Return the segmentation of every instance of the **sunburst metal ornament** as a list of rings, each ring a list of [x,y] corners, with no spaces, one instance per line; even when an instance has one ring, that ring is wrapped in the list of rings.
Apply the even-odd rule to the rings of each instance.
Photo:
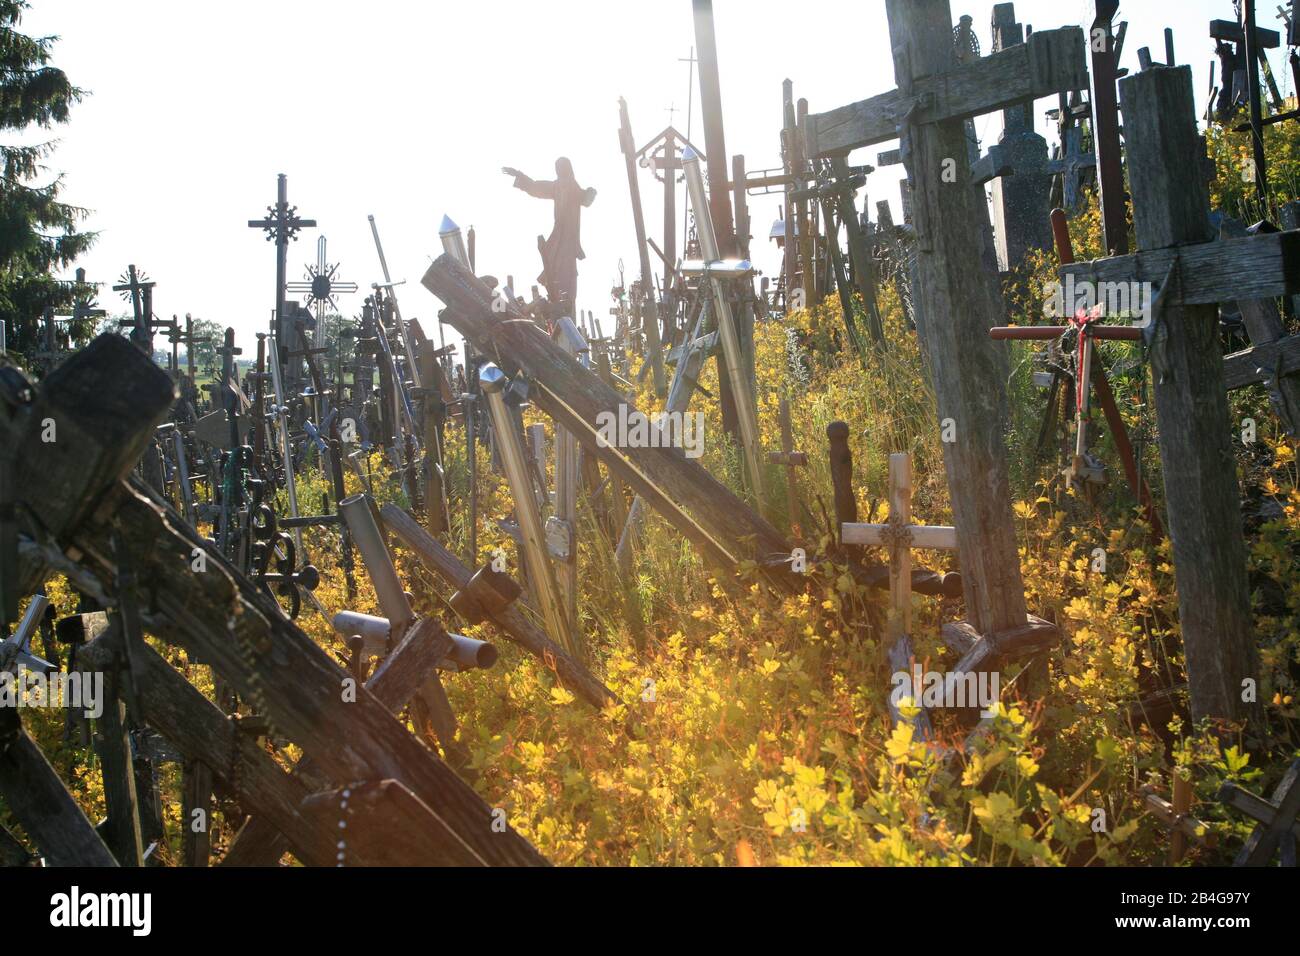
[[[326,315],[337,312],[338,306],[335,296],[355,293],[359,286],[353,282],[345,282],[335,279],[340,265],[328,263],[326,238],[322,235],[318,240],[318,255],[316,264],[306,266],[305,280],[287,283],[286,290],[290,295],[303,295],[309,297],[307,304],[313,307],[316,320],[313,347],[320,348],[324,343],[324,320]]]

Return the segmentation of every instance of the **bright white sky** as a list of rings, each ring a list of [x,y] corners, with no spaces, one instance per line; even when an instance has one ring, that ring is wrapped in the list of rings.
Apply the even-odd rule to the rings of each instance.
[[[289,174],[289,199],[318,224],[290,248],[289,279],[300,279],[322,233],[341,277],[367,286],[381,277],[366,214],[376,217],[406,317],[420,317],[431,335],[438,303],[418,282],[440,249],[436,229],[444,213],[477,230],[479,273],[512,274],[524,296],[540,269],[535,236],[551,231],[551,206],[513,189],[500,166],[515,166],[537,178],[551,178],[556,156],[571,157],[579,182],[600,192],[584,215],[579,307],[605,317],[620,258],[631,281],[638,270],[618,128],[617,97],[626,96],[638,147],[667,125],[672,105],[679,130],[687,129],[688,54],[694,44],[690,2],[480,0],[476,3],[396,0],[226,0],[218,4],[161,0],[35,0],[22,29],[61,35],[54,61],[91,94],[75,111],[51,166],[66,173],[66,199],[94,210],[87,227],[101,231],[100,243],[81,262],[91,280],[114,280],[133,262],[156,280],[155,309],[160,316],[189,313],[235,327],[247,351],[253,332],[266,328],[274,302],[274,247],[246,225],[275,200],[276,173]],[[782,79],[817,112],[894,87],[884,0],[714,0],[728,150],[745,155],[750,170],[778,166]],[[1213,56],[1208,20],[1234,17],[1230,0],[1124,0],[1119,16],[1131,22],[1121,65],[1136,70],[1139,46],[1164,59],[1163,28],[1173,27],[1179,61],[1192,64],[1202,110]],[[1017,18],[1037,29],[1092,22],[1090,0],[1019,0]],[[778,262],[766,235],[780,205],[776,195],[751,198],[755,259],[775,279]],[[648,231],[662,246],[662,187],[643,169],[641,181]],[[954,16],[971,12],[984,53],[990,50],[991,1],[953,4]],[[868,199],[890,198],[897,218],[899,166],[872,175]],[[992,116],[976,121],[983,146],[995,142],[1002,120]],[[105,287],[99,301],[112,312],[126,307]],[[1273,65],[1285,93],[1293,92],[1280,55]],[[697,89],[692,134],[703,147]],[[1261,26],[1276,29],[1271,3],[1263,3]],[[359,295],[343,300],[343,312],[359,312]],[[852,160],[874,162],[875,148]]]

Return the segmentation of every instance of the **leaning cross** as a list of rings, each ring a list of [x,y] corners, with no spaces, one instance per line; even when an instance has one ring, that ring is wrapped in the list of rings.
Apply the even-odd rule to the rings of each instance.
[[[952,17],[948,0],[887,0],[898,89],[806,119],[808,154],[813,157],[832,155],[902,137],[901,153],[909,171],[917,246],[914,290],[919,331],[929,359],[939,413],[953,440],[943,444],[970,622],[981,636],[1025,629],[1027,620],[1003,434],[1005,369],[986,332],[993,318],[1006,313],[997,276],[985,269],[986,198],[971,183],[965,119],[1087,86],[1084,34],[1077,28],[1035,32],[1026,42],[961,65],[954,53]]]

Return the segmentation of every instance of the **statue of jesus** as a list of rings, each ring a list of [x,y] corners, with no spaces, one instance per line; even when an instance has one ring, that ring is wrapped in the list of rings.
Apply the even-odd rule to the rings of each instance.
[[[591,205],[596,195],[595,188],[582,188],[575,179],[571,162],[562,156],[555,163],[556,179],[548,181],[536,181],[514,168],[504,166],[503,173],[514,177],[514,186],[536,198],[554,200],[554,224],[552,233],[540,246],[544,269],[538,280],[546,289],[551,302],[557,305],[567,302],[571,318],[576,307],[577,260],[585,258],[580,242],[581,209]]]

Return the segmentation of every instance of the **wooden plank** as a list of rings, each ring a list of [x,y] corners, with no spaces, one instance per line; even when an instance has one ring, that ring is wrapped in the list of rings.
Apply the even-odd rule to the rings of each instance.
[[[336,835],[335,866],[359,865],[393,867],[425,866],[430,859],[437,859],[438,847],[429,837],[436,829],[436,817],[428,806],[397,780],[356,783],[310,795],[303,801],[302,812],[320,828]],[[357,860],[353,847],[360,847],[363,855]]]
[[[422,688],[426,678],[446,656],[452,642],[449,635],[437,620],[426,619],[411,627],[398,645],[384,660],[366,683],[365,687],[395,713],[400,712]],[[273,866],[289,846],[284,835],[278,833],[274,821],[264,816],[254,816],[243,826],[222,862],[222,866]],[[299,762],[292,773],[296,779],[317,780],[321,772],[315,761],[309,755]]]
[[[1238,297],[1237,303],[1251,343],[1255,346],[1272,345],[1285,337],[1286,330],[1276,298],[1252,299]],[[1266,373],[1265,377],[1270,381],[1269,398],[1274,413],[1292,435],[1300,434],[1300,377],[1284,374],[1273,375]],[[1237,219],[1224,218],[1219,234],[1223,239],[1244,238],[1248,235],[1244,224]]]
[[[9,830],[0,825],[0,867],[19,867],[29,865],[32,861],[31,856],[26,849]]]
[[[779,532],[679,448],[622,449],[601,446],[596,418],[604,411],[617,417],[620,404],[631,414],[635,407],[564,351],[511,304],[504,312],[493,311],[493,291],[450,255],[443,254],[430,267],[421,282],[448,305],[443,318],[479,350],[495,356],[508,375],[521,372],[530,379],[530,398],[559,424],[573,432],[583,447],[631,486],[697,547],[704,559],[731,570],[744,558],[790,553],[790,544]],[[770,575],[789,589],[803,586],[792,577]]]
[[[1300,335],[1294,335],[1267,345],[1257,346],[1225,356],[1223,365],[1226,387],[1230,391],[1258,383],[1276,375],[1294,375],[1300,372]]]
[[[1159,441],[1193,721],[1205,718],[1244,719],[1258,707],[1242,701],[1243,681],[1258,676],[1248,586],[1240,500],[1219,337],[1218,311],[1213,302],[1197,304],[1185,295],[1181,306],[1172,303],[1152,320],[1159,324],[1152,356]],[[1207,246],[1215,254],[1253,240],[1214,242],[1207,216],[1208,192],[1197,158],[1205,155],[1197,127],[1190,67],[1178,67],[1140,72],[1119,82],[1128,142],[1128,165],[1138,246],[1142,251],[1176,249],[1186,256]],[[1242,287],[1268,266],[1253,260],[1238,278],[1231,299],[1265,297]],[[1183,260],[1174,280],[1189,288],[1202,280],[1189,258]],[[1269,237],[1276,250],[1294,234]]]
[[[212,665],[246,700],[257,701],[273,724],[320,762],[326,774],[338,780],[399,778],[436,811],[442,823],[446,863],[518,865],[545,865],[545,861],[517,832],[492,832],[492,808],[408,732],[377,699],[362,688],[355,702],[344,702],[341,692],[346,673],[306,634],[287,620],[272,599],[210,547],[170,506],[136,481],[117,484],[115,495],[105,502],[103,476],[117,477],[105,468],[96,479],[82,482],[79,496],[98,500],[93,521],[83,521],[63,533],[64,552],[46,547],[19,550],[30,566],[51,562],[76,574],[79,588],[111,591],[116,576],[111,539],[115,525],[141,585],[144,625],[157,636],[184,647]],[[38,430],[27,429],[17,447],[19,458],[43,476],[85,466],[69,457],[51,455]],[[121,372],[82,365],[107,391],[130,391]],[[42,388],[45,403],[63,400],[71,427],[77,427],[77,405]],[[43,495],[26,502],[39,523],[47,509],[62,515]],[[195,547],[208,551],[208,571],[196,575],[190,569]],[[93,345],[85,351],[99,365],[114,362],[114,352]],[[127,409],[133,421],[153,427],[147,412]],[[170,395],[170,379],[149,362],[142,375],[162,375]],[[120,407],[119,397],[94,396],[109,407]],[[33,575],[39,580],[46,568],[36,567]],[[79,391],[64,378],[62,387]],[[39,543],[45,537],[29,530]]]
[[[143,866],[144,845],[141,830],[140,808],[132,757],[132,750],[126,724],[126,705],[121,692],[123,674],[119,666],[120,660],[110,659],[104,670],[105,705],[97,727],[96,750],[100,758],[107,816],[104,834],[121,866]],[[110,632],[110,641],[120,640],[120,633],[115,626]]]
[[[941,526],[915,526],[911,527],[911,549],[955,550],[957,546],[957,531],[955,527]],[[884,538],[889,525],[857,523],[841,525],[842,539],[845,544],[884,547],[888,546]]]
[[[1179,261],[1181,285],[1166,298],[1170,305],[1212,305],[1244,299],[1262,299],[1300,294],[1300,229],[1221,241],[1208,241],[1203,238],[1174,248],[1151,248],[1137,253],[1062,266],[1059,273],[1063,281],[1072,274],[1076,282],[1111,283],[1151,283],[1156,290],[1165,282],[1175,261]]]
[[[50,866],[115,867],[119,864],[35,743],[21,726],[18,710],[0,707],[0,796]]]
[[[1029,100],[1087,88],[1086,45],[1082,29],[1075,27],[1035,32],[1026,42],[949,71],[915,78],[910,95],[895,90],[820,114],[809,115],[807,129],[807,153],[811,158],[833,155],[898,138],[901,124],[907,119],[920,124],[969,119],[1013,106]]]
[[[489,619],[502,633],[553,669],[563,684],[597,708],[617,701],[615,695],[590,673],[582,663],[568,654],[554,642],[513,604],[499,611],[489,613]],[[425,566],[431,569],[451,587],[458,591],[466,587],[473,572],[422,528],[404,510],[389,502],[380,509],[385,524],[412,550]]]
[[[304,862],[319,866],[332,861],[333,843],[328,833],[320,833],[297,809],[310,792],[301,781],[286,773],[249,735],[239,732],[234,723],[146,644],[135,656],[141,675],[138,697],[145,721],[169,739],[190,760],[200,761],[218,774],[234,790],[247,809],[273,819],[281,831],[290,834],[294,851]],[[112,650],[99,639],[78,650],[78,669],[86,673],[104,670],[112,665]],[[231,779],[233,767],[237,767],[238,783]],[[189,830],[188,818],[182,824]]]
[[[1005,661],[1041,652],[1059,644],[1062,635],[1059,629],[1051,623],[1033,615],[1027,615],[1026,623],[991,635],[983,635],[973,642],[953,668],[954,672],[967,673],[998,669]],[[942,631],[946,643],[950,640],[957,642],[957,627],[945,626]],[[962,627],[971,628],[967,622],[961,622]]]

